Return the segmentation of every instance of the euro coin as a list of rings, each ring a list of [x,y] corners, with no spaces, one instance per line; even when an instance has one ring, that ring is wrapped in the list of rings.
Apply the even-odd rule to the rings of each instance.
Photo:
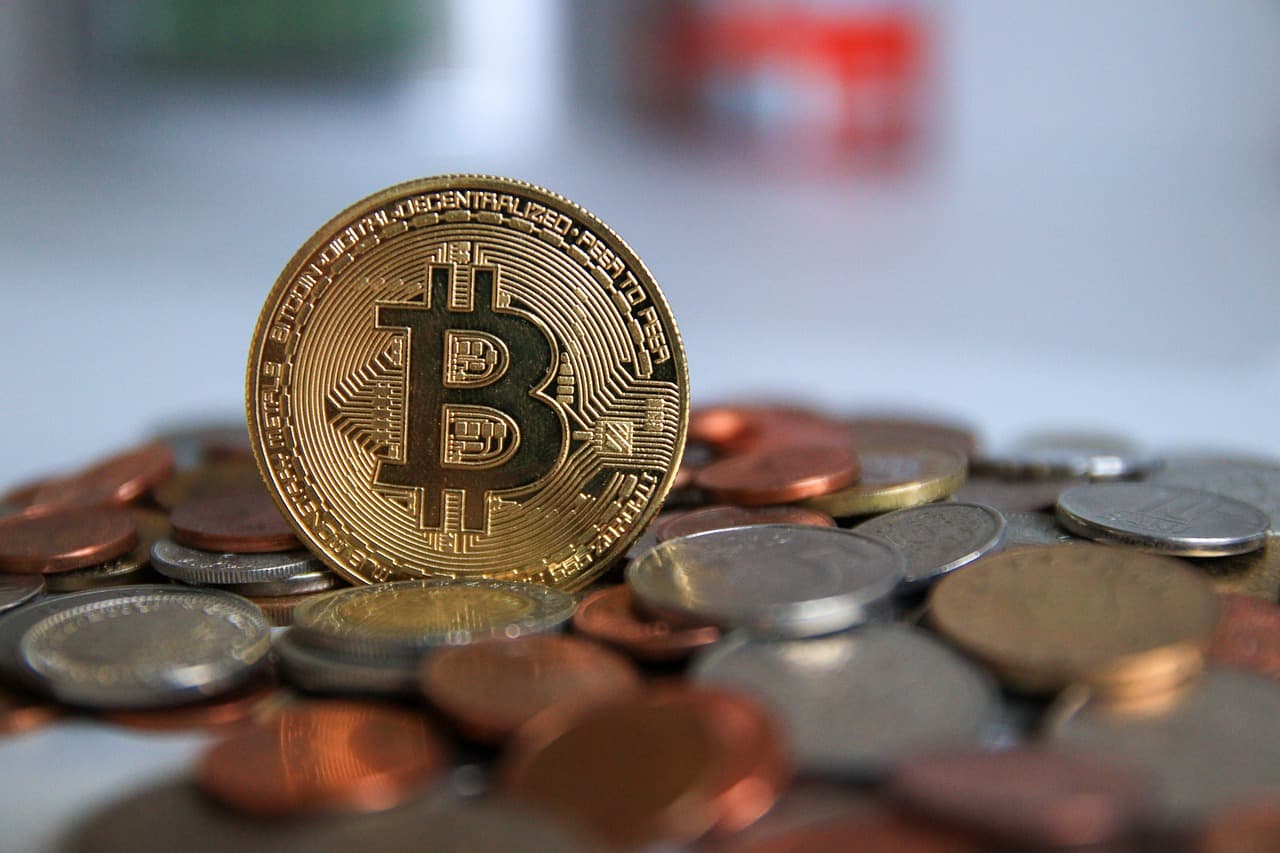
[[[246,401],[252,449],[272,495],[304,544],[349,580],[366,583],[418,578],[539,582],[569,591],[585,586],[626,550],[659,508],[676,475],[688,421],[688,379],[681,339],[664,296],[638,256],[600,220],[561,196],[522,182],[494,177],[444,176],[393,186],[353,205],[319,230],[288,263],[268,297],[254,333],[248,363]]]

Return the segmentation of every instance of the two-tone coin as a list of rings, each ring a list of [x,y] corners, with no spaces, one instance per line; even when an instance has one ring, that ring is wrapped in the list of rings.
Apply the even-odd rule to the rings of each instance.
[[[956,451],[927,447],[876,447],[860,448],[858,456],[862,468],[858,482],[841,490],[804,500],[801,505],[825,512],[838,518],[886,512],[939,500],[950,496],[960,488],[966,477],[967,459]]]
[[[903,509],[870,519],[853,528],[855,532],[876,537],[888,542],[899,550],[905,558],[905,583],[909,586],[923,586],[952,571],[968,564],[999,547],[1007,524],[1000,512],[985,506],[955,502],[945,502]]]

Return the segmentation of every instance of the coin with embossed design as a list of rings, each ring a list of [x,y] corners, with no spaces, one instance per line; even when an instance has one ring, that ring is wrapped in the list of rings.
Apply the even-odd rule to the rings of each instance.
[[[352,581],[369,583],[416,577],[532,581],[566,589],[580,589],[622,555],[655,513],[675,478],[688,422],[687,371],[680,337],[663,295],[636,254],[600,220],[555,193],[508,178],[456,175],[423,179],[389,188],[355,204],[320,229],[288,263],[266,301],[252,340],[247,374],[247,408],[253,451],[277,502],[305,544]]]
[[[857,526],[857,532],[882,538],[900,550],[906,559],[905,583],[915,586],[926,585],[947,573],[970,563],[996,548],[1000,543],[1007,524],[999,511],[986,506],[956,502],[947,502],[903,509],[873,518]]]

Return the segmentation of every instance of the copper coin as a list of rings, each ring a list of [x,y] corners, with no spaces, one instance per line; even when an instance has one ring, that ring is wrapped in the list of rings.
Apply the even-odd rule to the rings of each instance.
[[[978,439],[974,432],[962,424],[918,418],[874,415],[858,415],[845,421],[846,428],[850,430],[855,448],[863,446],[882,446],[923,447],[954,451],[971,458],[978,446]]]
[[[38,697],[0,687],[0,736],[17,734],[38,728],[61,717],[64,712],[60,706]]]
[[[698,474],[695,482],[717,501],[745,506],[755,506],[786,503],[833,492],[855,483],[859,474],[858,458],[851,451],[833,446],[791,447],[742,454],[723,459],[706,466]]]
[[[693,442],[701,442],[716,447],[729,443],[749,429],[749,419],[732,406],[713,406],[709,407],[695,407],[690,414],[686,441]]]
[[[1094,757],[1027,748],[998,752],[949,752],[919,755],[898,765],[888,785],[889,796],[902,806],[933,818],[965,826],[1011,844],[1045,847],[1093,844],[1117,840],[1131,834],[1148,812],[1148,795],[1144,778],[1134,770]]]
[[[624,583],[596,590],[583,598],[576,609],[572,622],[575,631],[593,639],[620,648],[636,659],[644,661],[672,661],[684,659],[698,649],[716,642],[722,633],[716,626],[679,627],[638,613],[634,607],[630,590]]]
[[[700,710],[677,704],[665,704],[647,695],[630,701],[597,706],[580,712],[555,707],[528,722],[511,740],[497,770],[500,792],[522,803],[558,817],[605,844],[629,849],[659,842],[688,843],[712,829],[717,819],[713,797],[719,778],[722,745]]]
[[[273,679],[261,679],[220,696],[200,702],[170,708],[135,711],[119,711],[100,714],[99,718],[106,722],[139,731],[168,732],[196,729],[213,729],[242,723],[260,718],[284,696]]]
[[[118,557],[137,545],[138,533],[133,517],[124,509],[99,507],[72,507],[16,516],[0,520],[0,571],[39,573],[59,572],[91,566]]]
[[[655,528],[655,534],[659,542],[679,537],[708,531],[763,524],[784,524],[833,527],[837,525],[832,517],[821,511],[794,506],[739,507],[726,505],[716,505],[688,511],[667,520]]]
[[[716,816],[713,832],[734,833],[749,826],[769,811],[790,782],[792,770],[780,726],[773,716],[747,697],[727,690],[674,687],[656,692],[654,700],[660,704],[689,708],[702,715],[721,744],[714,779],[709,788],[710,806]]]
[[[1280,848],[1280,799],[1262,799],[1248,802],[1229,808],[1214,816],[1203,833],[1198,850],[1202,853],[1272,853]]]
[[[378,811],[391,808],[417,793],[449,766],[448,754],[422,715],[405,709],[348,701],[314,701],[284,706],[279,713],[257,724],[242,729],[207,750],[197,767],[197,781],[204,791],[236,810],[256,815],[275,816],[338,811]]]
[[[486,642],[442,649],[428,657],[421,671],[421,687],[428,700],[448,716],[467,737],[486,743],[501,743],[522,724],[547,708],[567,703],[586,704],[612,701],[640,694],[642,682],[639,672],[626,658],[593,643],[573,637],[546,635],[515,640]]]
[[[20,508],[30,506],[40,491],[54,481],[54,478],[41,478],[41,479],[24,482],[11,488],[0,497],[0,503]]]
[[[229,494],[190,501],[176,508],[170,516],[173,540],[180,544],[203,550],[234,553],[256,553],[294,550],[302,547],[289,524],[264,490]]]
[[[51,482],[34,494],[32,505],[71,506],[121,505],[136,500],[171,476],[174,470],[174,458],[171,449],[161,444],[151,444],[110,457],[70,477]]]
[[[1219,616],[1209,653],[1210,660],[1220,665],[1254,672],[1280,680],[1280,606],[1262,599],[1238,593],[1218,594]]]
[[[728,849],[738,853],[810,853],[814,851],[865,851],[877,853],[977,853],[990,847],[967,835],[944,827],[926,825],[887,813],[873,812],[844,817],[773,835],[739,846],[731,845]]]
[[[739,453],[797,447],[833,447],[853,449],[853,439],[846,424],[804,406],[784,405],[754,405],[739,407],[735,410],[746,426],[738,435],[722,444],[720,449]]]
[[[261,476],[254,464],[246,462],[222,461],[207,463],[179,473],[154,490],[153,497],[160,506],[170,511],[185,503],[198,499],[223,495],[250,492],[260,490],[265,492]]]
[[[89,567],[48,575],[45,582],[46,591],[50,593],[63,593],[103,587],[139,583],[163,583],[167,580],[150,569],[150,550],[157,540],[169,536],[168,516],[156,511],[131,507],[127,510],[134,520],[138,531],[138,542],[128,553],[109,561]]]

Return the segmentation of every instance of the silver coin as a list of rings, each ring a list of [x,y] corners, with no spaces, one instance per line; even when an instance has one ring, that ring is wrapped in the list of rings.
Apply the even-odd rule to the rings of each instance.
[[[338,577],[326,568],[265,581],[215,585],[223,590],[247,597],[273,597],[326,591],[338,585]]]
[[[44,581],[43,576],[36,574],[31,575],[15,574],[0,574],[0,612],[8,611],[33,599],[44,590]]]
[[[792,525],[755,525],[700,533],[665,541],[628,566],[626,581],[642,606],[657,614],[684,620],[691,618],[769,636],[800,637],[835,632],[888,614],[892,595],[903,578],[905,561],[897,549],[882,540],[845,530]]]
[[[395,658],[373,661],[347,659],[332,651],[310,648],[291,637],[292,631],[285,631],[273,640],[273,647],[282,677],[288,683],[308,692],[341,695],[415,696],[419,693],[417,661]]]
[[[902,625],[870,626],[815,639],[766,642],[730,637],[695,658],[691,670],[694,681],[738,689],[761,700],[778,714],[788,732],[798,768],[815,773],[866,776],[882,773],[903,757],[923,749],[981,744],[1002,732],[1002,705],[996,686],[986,673],[921,630]]]
[[[1088,703],[1050,713],[1050,736],[1056,748],[1098,754],[1135,765],[1150,773],[1156,807],[1169,822],[1196,822],[1224,807],[1244,802],[1255,796],[1273,796],[1280,788],[1280,693],[1280,683],[1255,675],[1210,666],[1188,695],[1165,711],[1127,715]]]
[[[414,580],[358,587],[320,595],[297,606],[293,612],[293,634],[296,640],[311,647],[332,649],[357,659],[377,659],[389,656],[414,658],[433,648],[490,639],[512,638],[557,630],[571,617],[576,604],[574,596],[539,584],[489,580],[443,582]]]
[[[237,554],[208,551],[186,547],[163,538],[153,545],[151,555],[152,566],[161,574],[185,583],[223,585],[258,583],[328,570],[310,552],[303,550],[271,553]]]
[[[910,586],[923,586],[947,573],[970,563],[1000,546],[1005,528],[1005,520],[1001,513],[991,507],[961,502],[943,502],[899,510],[875,517],[854,527],[854,531],[879,538],[896,547],[905,557],[905,583]]]
[[[1033,479],[1008,478],[991,475],[971,475],[953,496],[953,500],[990,506],[1006,514],[1015,511],[1027,512],[1052,511],[1060,494],[1067,489],[1089,481],[1078,477]]]
[[[1280,535],[1280,461],[1244,457],[1200,455],[1169,456],[1163,468],[1152,475],[1149,481],[1160,485],[1199,489],[1231,497],[1256,506],[1269,515],[1271,530]]]
[[[226,689],[250,677],[269,649],[269,627],[259,608],[242,598],[222,591],[174,588],[145,589],[124,587],[114,590],[114,595],[72,606],[49,615],[27,628],[19,643],[19,653],[26,666],[52,695],[68,703],[98,708],[148,708],[191,701]]]
[[[1210,556],[1246,553],[1260,548],[1265,544],[1269,528],[1269,518],[1253,505],[1214,493],[1142,483],[1108,483],[1075,487],[1059,496],[1056,515],[1060,524],[1071,533],[1098,541],[1135,546],[1162,553],[1186,556]]]
[[[1029,545],[1047,545],[1068,544],[1084,541],[1061,528],[1052,514],[1037,512],[1005,512],[1004,516],[1007,524],[1001,548],[1008,548]]]
[[[978,472],[1031,479],[1061,477],[1086,477],[1094,479],[1114,479],[1141,476],[1160,467],[1160,460],[1144,453],[1136,443],[1124,437],[1102,433],[1045,432],[1028,436],[1012,445],[1004,452],[982,456],[973,460],[973,469]]]

